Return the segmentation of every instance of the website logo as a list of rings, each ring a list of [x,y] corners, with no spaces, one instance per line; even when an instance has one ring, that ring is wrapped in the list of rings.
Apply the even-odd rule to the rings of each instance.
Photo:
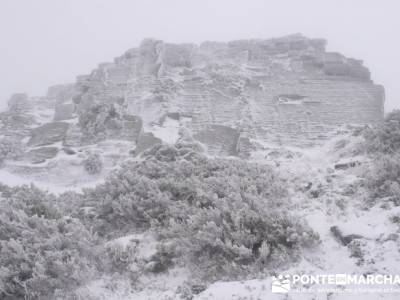
[[[385,293],[400,293],[400,275],[392,274],[294,274],[290,275],[282,275],[272,276],[271,287],[272,293],[302,293],[317,292],[350,293],[370,293],[374,292]]]

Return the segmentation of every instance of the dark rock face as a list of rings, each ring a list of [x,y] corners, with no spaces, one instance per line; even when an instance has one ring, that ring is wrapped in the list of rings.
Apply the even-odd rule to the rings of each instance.
[[[344,235],[340,229],[336,226],[332,226],[330,229],[330,230],[333,235],[342,245],[346,246],[352,242],[354,240],[363,238],[363,236],[356,234],[354,234]]]
[[[53,143],[62,141],[65,139],[68,128],[68,123],[58,122],[51,122],[53,123],[48,123],[42,126],[35,128],[31,130],[31,137],[29,141],[28,140],[28,145],[33,146],[41,146],[53,144]]]
[[[162,41],[149,39],[145,39],[141,44],[139,50],[139,60],[138,71],[143,75],[149,75],[158,76],[158,73],[161,67],[161,62],[160,58],[163,44]]]
[[[53,101],[53,103],[62,103],[70,101],[76,93],[74,84],[59,84],[61,85],[57,85],[49,87],[47,93],[46,98]]]
[[[23,113],[21,112],[25,112],[29,110],[31,106],[31,104],[27,95],[28,94],[21,93],[17,93],[19,94],[13,94],[10,98],[8,102],[8,105],[9,111]]]
[[[87,144],[83,140],[83,134],[80,127],[77,125],[74,124],[69,126],[64,140],[63,141],[63,145],[67,147],[76,147]]]
[[[73,114],[75,110],[75,105],[72,103],[66,103],[64,104],[60,104],[56,105],[55,110],[54,117],[54,121],[61,121],[71,119],[73,118]]]
[[[69,155],[75,155],[76,153],[76,151],[71,148],[67,147],[64,147],[63,149],[64,153],[65,153]]]
[[[353,168],[361,164],[359,163],[361,162],[353,161],[352,162],[344,163],[335,164],[334,168],[337,170],[345,170],[351,168]]]
[[[162,144],[162,140],[156,137],[151,133],[144,133],[140,135],[137,141],[137,145],[135,151],[135,155],[137,155],[148,149],[149,149],[158,144]]]
[[[56,147],[42,147],[36,149],[30,150],[27,154],[26,152],[25,158],[31,162],[32,163],[41,163],[48,159],[54,158],[58,153],[58,148]]]
[[[204,130],[197,133],[194,137],[196,139],[209,147],[212,153],[215,153],[221,155],[237,155],[237,147],[238,143],[239,135],[238,131],[229,127],[220,125],[211,125],[210,127]]]
[[[123,118],[122,125],[121,138],[133,141],[137,140],[143,129],[143,123],[141,118],[137,116],[129,115],[125,115]]]
[[[164,52],[163,61],[166,65],[173,67],[191,67],[192,61],[192,54],[195,49],[195,45],[191,44],[182,44],[178,45],[174,44],[165,44],[164,48]]]
[[[256,147],[247,136],[244,136],[241,134],[238,139],[236,147],[236,151],[238,156],[242,158],[249,158],[251,154],[252,151],[256,149]]]
[[[207,287],[205,285],[197,284],[196,285],[192,285],[191,288],[192,293],[196,295],[199,294],[205,290],[206,290]]]

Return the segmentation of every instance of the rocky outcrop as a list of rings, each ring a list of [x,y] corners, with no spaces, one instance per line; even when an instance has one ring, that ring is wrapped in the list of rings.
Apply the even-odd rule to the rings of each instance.
[[[26,159],[30,162],[35,164],[44,162],[48,159],[54,158],[57,154],[58,152],[58,148],[56,147],[43,147],[39,148],[33,149],[26,153],[25,158]]]
[[[199,132],[193,137],[204,144],[208,146],[210,152],[219,155],[226,156],[232,155],[234,156],[238,154],[237,149],[239,135],[238,131],[229,127],[220,125],[212,125],[207,128]]]
[[[135,141],[139,138],[139,136],[143,129],[143,123],[141,118],[137,116],[129,115],[125,115],[124,117],[123,115],[122,128],[120,138],[128,140]]]
[[[102,64],[88,76],[80,76],[76,82],[78,114],[94,103],[121,103],[130,114],[142,117],[144,127],[156,124],[161,117],[169,113],[178,113],[180,125],[207,144],[208,148],[217,153],[233,153],[217,145],[211,137],[219,131],[209,128],[229,128],[259,141],[303,146],[312,145],[330,137],[343,124],[367,124],[381,122],[383,115],[384,89],[371,81],[369,72],[360,60],[348,58],[338,53],[325,51],[326,40],[320,39],[308,39],[298,34],[285,37],[266,40],[242,40],[225,43],[217,42],[205,42],[199,45],[191,44],[171,44],[158,40],[147,39],[137,48],[130,49],[111,63]]]
[[[55,103],[60,103],[69,102],[73,98],[76,93],[74,84],[59,84],[61,85],[56,85],[49,87],[47,93],[46,98],[53,101]]]
[[[356,161],[349,161],[351,162],[343,163],[338,163],[334,165],[334,168],[337,170],[345,170],[351,168],[353,168],[361,164],[360,162]]]
[[[250,157],[252,152],[252,151],[256,150],[257,146],[252,142],[248,136],[241,134],[238,139],[237,141],[236,150],[237,155],[241,158],[243,158],[245,159]]]
[[[22,94],[15,94],[9,102],[10,112],[0,116],[4,130],[28,133],[33,126],[43,125],[32,130],[29,145],[36,146],[47,145],[62,140],[65,146],[76,147],[110,139],[118,139],[136,142],[140,152],[163,139],[168,143],[175,142],[184,134],[201,142],[211,154],[249,157],[256,144],[307,146],[318,144],[334,135],[341,126],[350,124],[361,125],[379,123],[383,118],[384,89],[370,80],[370,73],[361,60],[348,58],[339,53],[325,51],[326,41],[322,39],[310,39],[297,34],[280,38],[264,40],[240,40],[228,42],[204,42],[200,44],[174,44],[152,39],[145,39],[139,47],[130,49],[112,62],[102,63],[88,75],[79,75],[75,84],[50,86],[47,96],[33,100]],[[54,110],[50,120],[41,114]],[[69,124],[58,122],[68,120]],[[169,133],[173,138],[165,138]]]
[[[36,128],[31,130],[31,137],[29,141],[28,140],[28,145],[33,146],[40,146],[49,145],[54,143],[63,141],[65,139],[68,128],[68,123],[60,122],[51,122],[53,123],[48,123]]]
[[[68,147],[75,147],[83,145],[85,145],[85,143],[83,140],[84,137],[80,127],[78,125],[74,124],[73,124],[69,126],[64,139],[63,144],[64,145]]]
[[[75,105],[72,103],[63,103],[55,106],[54,121],[61,121],[71,119],[73,118],[73,114],[75,110]]]
[[[352,234],[344,235],[340,229],[339,230],[338,226],[332,226],[330,229],[330,230],[332,234],[337,240],[339,242],[343,245],[346,246],[352,242],[354,240],[359,239],[363,239],[363,236],[356,234]]]
[[[18,137],[20,139],[24,138],[25,136],[29,135],[30,129],[33,126],[37,123],[34,116],[31,113],[34,105],[31,100],[27,95],[23,93],[19,93],[11,96],[8,102],[8,110],[0,113],[0,131],[1,135]]]
[[[137,155],[148,149],[149,149],[158,144],[162,144],[162,140],[156,137],[151,133],[143,133],[138,137],[136,148],[134,152],[134,155]]]
[[[8,108],[10,112],[15,112],[20,113],[24,112],[29,111],[32,105],[32,104],[29,100],[28,95],[24,93],[16,93],[18,94],[13,94],[10,98],[7,104],[8,104]]]

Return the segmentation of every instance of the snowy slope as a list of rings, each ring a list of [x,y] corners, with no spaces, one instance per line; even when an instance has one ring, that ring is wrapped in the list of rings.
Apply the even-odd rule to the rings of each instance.
[[[388,219],[400,212],[399,208],[388,206],[369,206],[366,201],[366,192],[362,184],[370,163],[367,157],[355,152],[358,141],[355,137],[340,136],[321,146],[307,149],[266,147],[253,155],[253,161],[274,165],[288,185],[292,205],[288,209],[305,219],[320,236],[321,242],[317,249],[305,252],[302,260],[293,265],[276,270],[277,274],[306,274],[310,275],[329,274],[400,274],[400,245],[398,237],[399,228]],[[193,298],[195,300],[236,300],[241,299],[278,300],[306,300],[391,299],[399,299],[396,293],[334,293],[310,291],[306,293],[272,294],[271,289],[271,274],[267,273],[261,278],[244,281],[222,282],[215,282]],[[106,277],[81,289],[83,294],[92,296],[96,299],[145,299],[150,300],[161,299],[166,300],[191,299],[184,297],[181,289],[187,279],[184,270],[173,270],[168,273],[141,280],[146,283],[138,289],[133,288],[126,279]],[[336,239],[330,229],[333,225],[339,227],[344,234],[356,234],[362,237],[346,246]],[[338,165],[356,160],[360,164],[344,169],[338,168]],[[122,243],[126,248],[126,242],[132,235],[112,242]],[[343,148],[337,146],[344,141],[349,145]],[[114,285],[111,291],[109,285]]]

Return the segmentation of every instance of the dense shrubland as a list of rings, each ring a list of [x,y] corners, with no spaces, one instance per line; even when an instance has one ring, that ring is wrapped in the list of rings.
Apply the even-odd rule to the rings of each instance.
[[[83,162],[83,166],[86,172],[91,175],[97,174],[101,172],[103,168],[103,164],[100,155],[96,153],[92,153],[88,155],[88,156]]]
[[[389,155],[398,153],[400,150],[400,110],[394,110],[393,112],[389,113],[386,117],[384,121],[381,125],[371,128],[366,129],[362,132],[364,136],[367,141],[367,149],[369,153],[387,154]]]
[[[287,211],[288,198],[284,183],[270,167],[230,159],[211,159],[198,152],[196,145],[179,144],[175,146],[157,146],[146,152],[140,161],[128,162],[101,184],[80,194],[69,192],[57,197],[49,195],[33,187],[8,188],[3,186],[1,190],[0,221],[0,249],[1,253],[0,290],[2,298],[22,297],[46,299],[56,294],[62,295],[104,272],[128,272],[131,279],[143,272],[163,272],[175,265],[185,266],[192,270],[193,276],[199,276],[210,281],[225,278],[241,278],[277,267],[298,259],[302,248],[315,246],[319,239],[306,223]],[[157,238],[158,249],[151,262],[138,271],[130,266],[136,253],[114,252],[103,245],[105,241],[128,234],[150,232]]]
[[[16,159],[22,156],[24,149],[23,145],[20,139],[11,137],[4,137],[0,138],[0,168],[4,160],[9,159]]]
[[[96,239],[81,223],[78,219],[72,218],[67,216],[63,217],[62,212],[57,209],[54,197],[43,192],[34,187],[26,187],[10,188],[1,186],[0,211],[0,299],[52,299],[57,294],[63,298],[72,290],[93,277],[96,271]]]
[[[185,257],[188,263],[196,267],[205,275],[218,277],[228,274],[240,274],[274,265],[278,265],[297,257],[301,246],[313,246],[319,239],[307,225],[294,217],[287,214],[285,209],[286,195],[284,184],[271,168],[237,160],[209,159],[183,144],[176,147],[158,146],[147,152],[144,161],[127,163],[119,172],[112,175],[106,183],[86,193],[87,205],[96,206],[96,231],[103,235],[115,232],[130,232],[132,228],[156,231],[161,239],[174,242],[175,256],[180,260]]]
[[[94,142],[99,141],[105,138],[107,134],[107,130],[112,129],[120,129],[122,125],[121,124],[121,113],[118,108],[118,105],[114,104],[92,104],[90,107],[83,111],[79,115],[79,125],[86,138],[90,141]]]
[[[367,129],[363,131],[366,142],[366,149],[373,159],[373,163],[371,172],[367,177],[367,184],[370,191],[371,198],[374,202],[378,199],[383,198],[392,201],[398,206],[400,203],[400,111],[397,110],[389,113],[382,124],[376,127]]]

